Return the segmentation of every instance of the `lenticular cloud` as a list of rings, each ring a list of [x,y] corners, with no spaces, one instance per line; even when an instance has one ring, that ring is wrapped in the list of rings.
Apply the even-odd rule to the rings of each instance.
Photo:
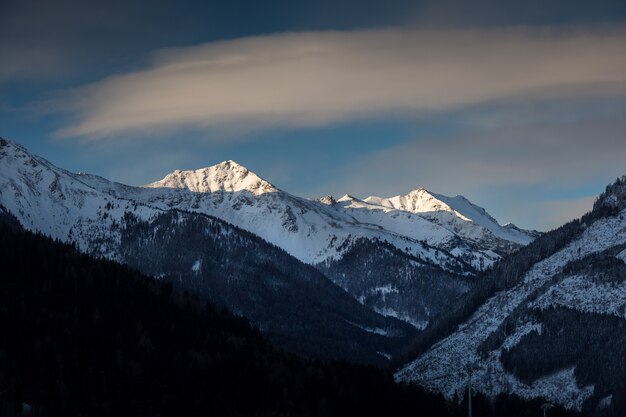
[[[117,133],[167,127],[188,126],[202,127],[231,125],[270,126],[303,126],[322,125],[342,120],[419,111],[435,111],[493,101],[529,100],[548,97],[601,95],[623,93],[626,89],[626,30],[621,28],[601,31],[585,29],[526,29],[430,30],[401,29],[289,33],[216,42],[190,47],[157,51],[148,69],[110,77],[76,90],[63,97],[61,110],[72,112],[74,122],[57,132],[58,136],[98,138],[110,136]]]

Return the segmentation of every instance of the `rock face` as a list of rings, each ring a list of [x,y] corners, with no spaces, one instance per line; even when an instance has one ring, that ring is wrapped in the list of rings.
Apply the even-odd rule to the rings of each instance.
[[[538,397],[592,414],[602,410],[603,415],[622,415],[626,409],[626,392],[623,382],[626,376],[626,266],[624,259],[626,244],[626,175],[608,187],[595,203],[593,211],[583,217],[544,235],[500,263],[484,277],[482,285],[473,289],[453,308],[414,342],[418,356],[402,367],[396,375],[397,379],[416,381],[449,397],[462,393],[466,386],[468,368],[473,367],[474,388],[491,395],[509,391],[524,397]]]

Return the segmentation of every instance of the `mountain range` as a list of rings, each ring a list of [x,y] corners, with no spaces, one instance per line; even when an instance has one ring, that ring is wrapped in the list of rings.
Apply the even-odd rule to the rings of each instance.
[[[172,282],[250,318],[262,330],[281,345],[301,353],[354,359],[371,363],[383,361],[474,284],[476,273],[535,238],[536,232],[523,231],[511,225],[501,226],[485,211],[461,197],[449,198],[418,189],[404,196],[387,199],[372,197],[361,200],[347,196],[336,200],[330,197],[313,200],[290,195],[231,160],[197,171],[174,171],[163,179],[143,187],[126,186],[89,174],[68,172],[33,154],[14,142],[2,139],[0,143],[0,204],[26,228],[75,245],[83,252],[128,264],[146,273]]]
[[[609,186],[597,199],[591,212],[544,235],[500,262],[477,279],[481,281],[424,332],[417,336],[400,360],[403,364],[395,377],[401,381],[415,381],[450,398],[463,394],[471,377],[474,388],[490,396],[503,392],[515,393],[526,398],[541,397],[566,407],[585,411],[586,415],[622,415],[626,409],[626,236],[626,175]]]
[[[591,415],[620,416],[626,409],[626,177],[609,184],[586,215],[545,234],[500,224],[484,210],[461,196],[447,197],[419,188],[403,196],[355,198],[351,196],[305,199],[286,192],[231,160],[196,171],[174,171],[163,179],[141,187],[123,185],[95,175],[65,171],[13,142],[0,138],[0,210],[24,228],[72,244],[83,253],[119,262],[248,318],[270,340],[284,349],[309,357],[346,360],[396,368],[395,381],[417,383],[450,399],[462,399],[470,383],[475,391],[491,398],[511,394],[528,399],[540,399]]]

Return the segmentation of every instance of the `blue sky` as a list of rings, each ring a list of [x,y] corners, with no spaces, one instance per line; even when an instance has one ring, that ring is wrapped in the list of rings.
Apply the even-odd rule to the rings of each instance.
[[[323,195],[392,196],[423,186],[441,194],[463,194],[504,222],[511,221],[523,227],[549,229],[585,212],[606,184],[626,171],[626,3],[622,0],[592,1],[453,1],[219,1],[146,1],[11,0],[0,3],[0,135],[14,140],[66,169],[93,173],[136,186],[159,179],[172,170],[199,168],[232,158],[287,191],[309,197]]]

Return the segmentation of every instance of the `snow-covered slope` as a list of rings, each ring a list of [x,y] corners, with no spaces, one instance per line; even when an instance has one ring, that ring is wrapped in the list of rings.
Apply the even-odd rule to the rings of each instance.
[[[0,138],[0,204],[13,214],[25,228],[48,235],[56,239],[74,243],[83,251],[97,255],[110,257],[109,248],[98,244],[105,238],[112,241],[119,239],[119,233],[113,226],[121,223],[125,213],[131,213],[145,220],[161,211],[144,205],[139,205],[134,201],[115,197],[82,181],[83,175],[71,173],[57,167],[42,158],[29,154],[23,147]]]
[[[502,392],[512,392],[524,397],[542,397],[567,407],[590,410],[614,392],[613,398],[620,398],[618,376],[626,373],[624,362],[605,363],[601,351],[622,344],[614,336],[624,334],[622,329],[626,326],[626,269],[620,258],[626,245],[626,177],[598,200],[592,213],[579,222],[573,222],[554,232],[549,233],[524,249],[525,253],[507,260],[500,270],[502,275],[521,269],[535,253],[541,258],[532,264],[519,279],[503,290],[495,292],[453,331],[399,371],[396,376],[398,380],[415,381],[450,398],[466,389],[468,370],[473,367],[473,386],[492,397]],[[581,330],[585,320],[609,337],[598,341],[603,348],[593,348],[596,336]],[[610,355],[619,357],[622,353],[612,350]],[[593,317],[609,316],[606,322]],[[559,249],[550,252],[551,246]]]

